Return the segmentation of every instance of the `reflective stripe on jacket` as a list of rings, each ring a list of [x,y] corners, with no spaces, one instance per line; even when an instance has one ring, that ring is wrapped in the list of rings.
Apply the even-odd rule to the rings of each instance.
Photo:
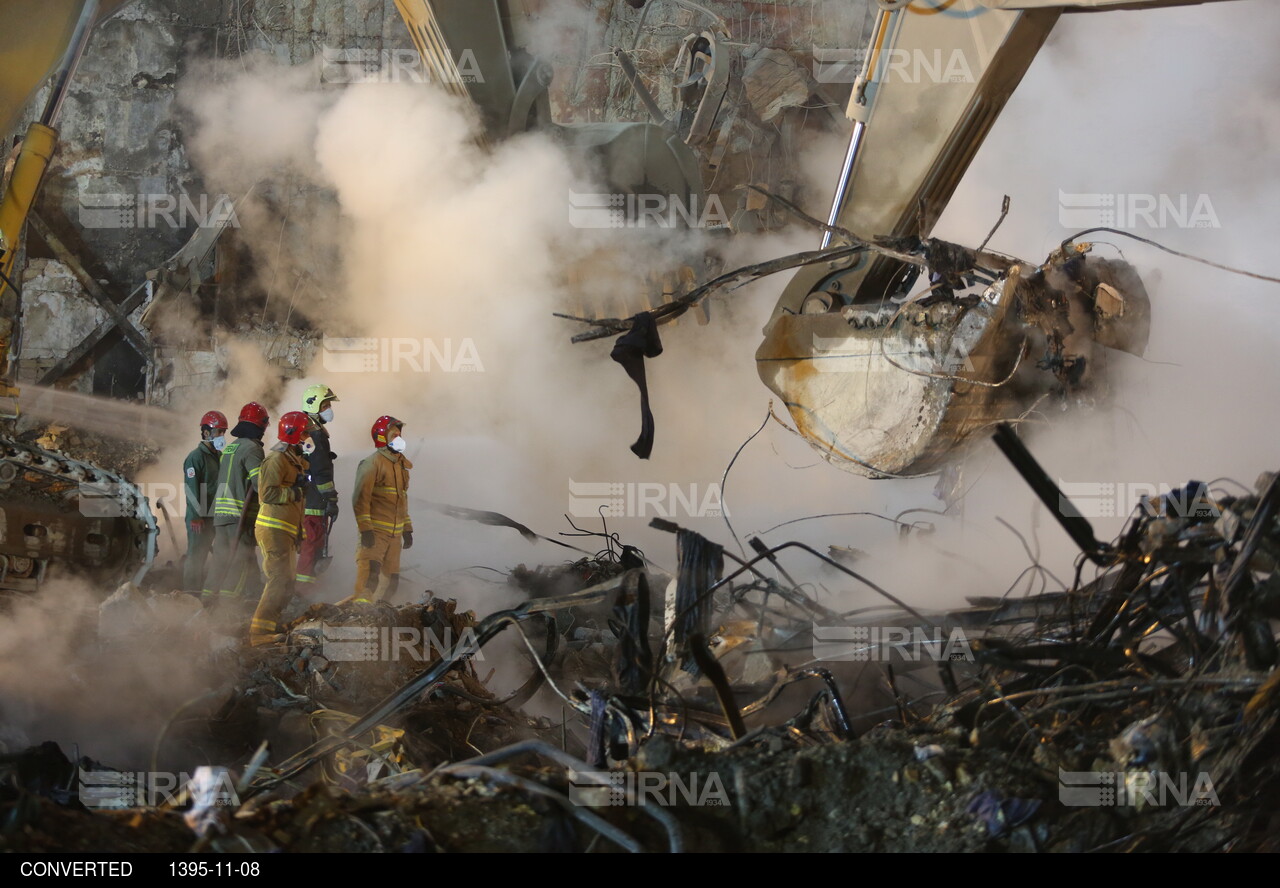
[[[398,536],[405,532],[412,532],[412,524],[409,516],[407,491],[412,463],[402,455],[384,447],[360,462],[357,472],[352,502],[359,532],[373,530]]]
[[[219,526],[238,523],[251,491],[257,491],[259,473],[264,457],[263,442],[250,438],[238,438],[224,449],[220,461],[217,490],[214,512],[214,525]],[[251,523],[256,516],[258,507],[256,502],[249,507],[248,519]]]
[[[294,486],[300,476],[305,476],[308,464],[294,446],[287,446],[282,449],[273,448],[267,455],[261,467],[259,482],[260,509],[255,522],[256,528],[268,528],[283,531],[295,537],[300,536],[305,501],[304,490]]]
[[[334,482],[334,472],[329,434],[317,415],[309,415],[310,420],[308,429],[314,449],[308,460],[308,474],[310,483],[307,489],[305,514],[315,516],[325,516],[328,512],[327,507],[330,502],[336,502],[338,498]]]

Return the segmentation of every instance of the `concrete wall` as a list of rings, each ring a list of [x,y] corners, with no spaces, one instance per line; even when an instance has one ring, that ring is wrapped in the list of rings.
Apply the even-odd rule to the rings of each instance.
[[[304,64],[324,48],[402,50],[413,46],[392,0],[282,0],[270,3],[218,0],[135,0],[94,32],[62,110],[60,147],[38,203],[38,212],[117,302],[141,283],[146,273],[174,254],[225,197],[209,193],[190,160],[175,88],[199,58],[236,58],[251,52],[267,53],[286,65]],[[734,55],[736,73],[757,80],[754,90],[737,88],[729,99],[736,109],[718,188],[726,193],[741,180],[761,183],[791,196],[790,166],[800,139],[838,120],[849,88],[816,83],[810,73],[813,46],[860,46],[874,17],[871,0],[783,0],[779,2],[703,1],[724,18],[732,35],[723,48]],[[670,107],[671,65],[682,37],[705,26],[705,17],[666,0],[650,0],[647,14],[617,0],[511,0],[516,42],[550,59],[557,72],[551,88],[554,116],[563,123],[647,119],[609,51],[613,45],[634,49],[636,63],[664,106]],[[28,379],[100,321],[101,312],[70,277],[49,263],[52,253],[32,237],[21,358]],[[195,301],[194,314],[207,322],[189,325],[183,337],[167,331],[156,341],[164,360],[205,368],[221,323],[259,314],[242,308],[256,294],[252,274],[228,260],[246,261],[247,251],[233,243],[225,245],[222,284]],[[112,336],[92,358],[91,373],[112,377],[91,387],[101,392],[142,391],[144,379],[133,352]],[[783,75],[761,78],[761,58],[771,73],[790,58]],[[324,200],[324,195],[289,195],[280,200]],[[25,120],[43,105],[44,95],[37,95]],[[181,383],[172,372],[152,375]],[[306,233],[284,231],[285,242]]]
[[[285,64],[304,64],[324,47],[380,49],[412,46],[392,0],[296,0],[266,4],[221,0],[136,0],[95,29],[65,100],[58,126],[61,137],[58,153],[49,170],[36,209],[105,289],[119,301],[143,281],[146,273],[173,255],[200,225],[216,215],[222,196],[208,193],[188,157],[175,88],[198,58],[235,58],[250,52],[267,53]],[[52,273],[46,260],[53,256],[37,238],[28,238],[31,261],[24,277],[31,297],[24,302],[21,375],[27,381],[38,376],[100,321],[102,314],[68,273]],[[91,374],[129,375],[125,388],[141,389],[145,377],[137,366],[127,367],[134,353],[112,336],[88,364]],[[189,362],[204,367],[207,342],[167,343],[168,355],[184,348],[194,351]],[[31,101],[23,125],[37,114],[47,97],[43,91]],[[205,304],[203,312],[211,318],[233,314]],[[94,383],[80,378],[75,387],[89,390]],[[235,302],[240,294],[229,292],[217,294]],[[209,338],[203,329],[193,339]]]

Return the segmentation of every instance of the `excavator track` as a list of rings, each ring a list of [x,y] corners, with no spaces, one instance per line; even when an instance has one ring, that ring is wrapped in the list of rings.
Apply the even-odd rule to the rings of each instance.
[[[109,590],[124,580],[140,583],[154,560],[158,530],[148,500],[140,488],[115,473],[55,451],[48,450],[0,436],[0,591],[35,592],[51,570],[84,578]]]

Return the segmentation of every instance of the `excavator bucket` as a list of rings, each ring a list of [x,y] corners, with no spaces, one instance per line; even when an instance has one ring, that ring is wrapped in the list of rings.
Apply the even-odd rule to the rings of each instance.
[[[1150,312],[1145,290],[1131,268],[1064,249],[1038,267],[1029,263],[991,267],[977,261],[975,252],[929,240],[928,235],[993,124],[1067,4],[1013,10],[985,0],[955,0],[943,4],[911,1],[883,4],[859,75],[854,82],[848,113],[854,125],[832,206],[824,248],[841,228],[861,240],[894,245],[896,250],[869,249],[841,261],[810,264],[798,272],[779,299],[756,355],[759,376],[787,407],[799,430],[826,459],[847,470],[877,478],[910,476],[938,470],[966,440],[1022,413],[1034,399],[1055,388],[1069,397],[1103,385],[1107,347],[1140,354],[1146,344]],[[912,288],[925,268],[930,286],[921,292]],[[915,265],[903,258],[903,249],[926,260]]]

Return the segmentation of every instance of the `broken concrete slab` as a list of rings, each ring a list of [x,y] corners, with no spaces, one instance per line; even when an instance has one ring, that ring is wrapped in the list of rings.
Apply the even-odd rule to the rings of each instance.
[[[744,67],[742,82],[747,100],[759,118],[765,122],[774,121],[785,109],[805,104],[810,94],[810,86],[790,54],[780,49],[764,47],[749,47],[743,50]]]

